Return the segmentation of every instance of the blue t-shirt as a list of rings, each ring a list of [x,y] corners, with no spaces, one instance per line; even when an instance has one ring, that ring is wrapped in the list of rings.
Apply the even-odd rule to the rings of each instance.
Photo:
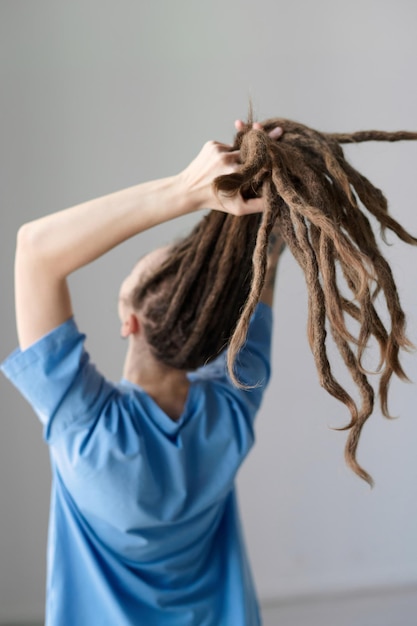
[[[1,369],[31,404],[44,426],[44,436],[51,450],[52,488],[47,559],[46,626],[255,626],[262,623],[240,521],[235,489],[235,474],[254,442],[254,418],[270,375],[270,357],[272,314],[270,307],[260,302],[252,318],[246,344],[238,355],[236,370],[239,381],[253,386],[250,390],[241,390],[233,386],[227,374],[224,353],[210,364],[188,375],[191,384],[183,413],[178,421],[171,420],[141,387],[122,379],[118,384],[111,383],[97,371],[84,347],[85,335],[80,333],[73,317],[23,351],[16,349],[2,364]]]

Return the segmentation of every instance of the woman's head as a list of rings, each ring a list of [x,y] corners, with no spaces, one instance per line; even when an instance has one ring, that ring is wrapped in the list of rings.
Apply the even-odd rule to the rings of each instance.
[[[219,212],[212,211],[202,219],[188,236],[166,248],[142,259],[122,286],[121,295],[129,293],[129,303],[140,315],[146,338],[153,356],[163,364],[179,369],[193,370],[207,363],[217,356],[229,343],[241,312],[250,291],[252,275],[252,255],[261,218],[259,214],[238,218]]]

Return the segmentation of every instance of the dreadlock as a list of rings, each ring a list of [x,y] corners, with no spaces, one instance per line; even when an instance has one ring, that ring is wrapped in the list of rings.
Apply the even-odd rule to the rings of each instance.
[[[251,112],[247,124],[236,134],[232,150],[240,150],[241,166],[237,172],[215,178],[214,185],[216,192],[231,196],[240,194],[245,198],[263,195],[265,203],[264,213],[238,217],[217,211],[210,211],[187,237],[172,246],[165,262],[134,291],[132,301],[143,311],[146,336],[156,359],[175,368],[190,370],[209,362],[226,346],[228,370],[234,384],[244,387],[236,378],[233,367],[237,354],[245,341],[250,319],[260,298],[265,279],[269,236],[273,228],[278,228],[284,241],[304,272],[308,291],[308,339],[322,387],[347,406],[351,417],[349,424],[337,430],[350,430],[345,449],[345,459],[349,467],[372,486],[373,478],[357,463],[356,454],[361,429],[374,409],[374,392],[362,362],[364,351],[372,335],[380,346],[379,393],[382,414],[390,419],[387,403],[388,387],[393,374],[404,380],[408,380],[399,362],[399,350],[414,347],[405,335],[405,318],[390,267],[380,251],[368,217],[361,210],[359,202],[379,221],[383,242],[387,228],[405,242],[416,246],[417,242],[388,212],[387,201],[382,192],[346,161],[340,144],[368,141],[392,141],[417,139],[417,133],[370,131],[342,134],[319,132],[297,122],[279,118],[269,119],[262,123],[262,130],[253,129]],[[360,406],[333,376],[326,346],[327,333],[326,324],[360,395]],[[386,328],[375,308],[375,300],[380,293],[384,296],[390,319],[390,329]],[[284,132],[279,141],[271,139],[268,134],[278,125]],[[349,317],[357,321],[359,329],[357,336],[345,325]],[[341,277],[351,294],[346,298],[341,291]]]

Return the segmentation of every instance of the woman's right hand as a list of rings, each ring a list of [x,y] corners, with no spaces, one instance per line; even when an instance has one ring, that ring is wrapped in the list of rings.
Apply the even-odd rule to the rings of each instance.
[[[232,150],[232,146],[215,141],[207,141],[197,156],[177,177],[184,192],[193,197],[196,209],[209,208],[240,216],[264,211],[264,202],[262,198],[255,198],[246,200],[239,195],[230,197],[220,192],[216,194],[213,187],[213,181],[216,177],[237,172],[241,164],[239,150]],[[283,133],[282,128],[276,128],[268,134],[271,138],[278,139]],[[238,119],[235,123],[236,130],[242,130],[244,123]],[[255,123],[252,127],[258,130],[262,130],[260,123]]]

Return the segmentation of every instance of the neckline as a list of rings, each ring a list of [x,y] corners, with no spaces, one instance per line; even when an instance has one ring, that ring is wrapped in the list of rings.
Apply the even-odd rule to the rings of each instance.
[[[193,380],[192,380],[187,373],[187,378],[190,383],[187,396],[184,405],[183,410],[179,418],[176,420],[170,417],[160,406],[141,386],[122,377],[119,384],[122,386],[127,387],[139,393],[146,398],[147,403],[152,409],[150,413],[151,418],[169,432],[175,432],[186,421],[187,417],[190,413],[190,408],[193,398],[195,385]]]

